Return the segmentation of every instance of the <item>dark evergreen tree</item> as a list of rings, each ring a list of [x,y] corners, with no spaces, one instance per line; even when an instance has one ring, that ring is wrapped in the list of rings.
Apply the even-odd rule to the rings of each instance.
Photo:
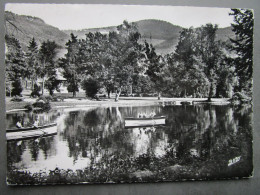
[[[253,63],[253,30],[254,24],[253,11],[248,9],[231,9],[231,11],[230,15],[234,16],[234,22],[232,25],[232,29],[235,34],[236,34],[236,38],[234,39],[230,39],[232,44],[231,46],[231,50],[235,52],[236,56],[233,60],[234,65],[235,67],[235,71],[238,76],[239,80],[239,86],[238,91],[243,91],[249,95],[251,95],[252,91],[252,85]]]
[[[25,55],[25,60],[27,67],[26,77],[31,80],[32,84],[32,92],[34,89],[34,85],[37,80],[37,76],[40,72],[40,69],[38,57],[38,47],[36,42],[34,38],[32,38],[27,48],[28,48],[28,50]]]
[[[26,77],[26,65],[24,61],[24,54],[21,48],[20,44],[18,40],[11,36],[6,35],[5,38],[7,49],[6,54],[6,61],[5,59],[6,67],[6,81],[7,93],[10,95],[21,95],[22,89],[22,79]],[[15,94],[11,94],[11,92],[15,92]]]

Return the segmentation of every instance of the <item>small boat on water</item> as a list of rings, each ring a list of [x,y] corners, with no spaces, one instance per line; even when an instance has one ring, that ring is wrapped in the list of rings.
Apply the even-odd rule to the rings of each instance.
[[[148,126],[165,125],[165,123],[166,117],[164,116],[158,116],[160,117],[146,118],[135,118],[133,117],[125,118],[125,127],[133,127]]]
[[[57,123],[52,123],[50,124],[37,127],[39,128],[34,127],[30,127],[17,129],[7,129],[6,131],[6,135],[7,141],[12,140],[16,140],[32,138],[40,137],[44,136],[48,136],[52,135],[57,134]]]

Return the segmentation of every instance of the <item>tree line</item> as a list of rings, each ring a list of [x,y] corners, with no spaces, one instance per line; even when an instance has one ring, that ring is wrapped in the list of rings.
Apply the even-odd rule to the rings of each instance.
[[[122,25],[117,26],[117,30],[104,34],[98,32],[86,34],[85,39],[80,39],[72,33],[66,44],[67,52],[64,57],[57,59],[57,51],[59,47],[55,42],[47,40],[42,43],[39,48],[34,38],[28,43],[27,51],[23,52],[18,40],[11,36],[5,35],[7,49],[6,56],[6,81],[11,84],[12,90],[6,90],[13,95],[20,95],[22,91],[21,80],[26,78],[32,81],[32,94],[39,95],[39,88],[44,94],[44,88],[49,90],[50,96],[59,86],[59,82],[56,78],[56,69],[61,68],[66,79],[68,91],[75,97],[80,87],[85,90],[87,96],[94,98],[100,90],[105,90],[109,98],[111,93],[115,92],[117,101],[121,93],[150,94],[156,93],[160,96],[177,97],[208,97],[209,102],[212,97],[232,97],[236,92],[252,98],[252,78],[253,64],[252,60],[253,48],[253,14],[251,10],[237,9],[232,9],[230,15],[234,16],[234,22],[231,27],[237,38],[224,42],[217,39],[218,25],[207,24],[197,28],[185,28],[181,31],[176,49],[170,53],[163,56],[157,53],[153,45],[141,40],[141,36],[135,23],[129,23],[125,20]],[[36,82],[40,77],[42,81],[42,86],[38,86]]]

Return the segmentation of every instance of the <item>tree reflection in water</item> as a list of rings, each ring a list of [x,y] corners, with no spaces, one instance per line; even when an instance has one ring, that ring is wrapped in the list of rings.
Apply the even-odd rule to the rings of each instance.
[[[85,159],[85,169],[70,170],[70,167],[63,169],[57,166],[59,177],[52,177],[52,174],[48,175],[43,182],[47,183],[72,182],[123,182],[177,180],[182,179],[208,179],[238,177],[246,177],[251,175],[252,171],[252,110],[251,106],[235,108],[228,106],[197,105],[195,106],[173,106],[121,107],[95,108],[87,110],[78,110],[67,113],[65,118],[62,122],[64,127],[59,133],[59,139],[67,143],[68,151],[68,157],[73,159],[74,165]],[[18,147],[21,149],[15,150],[16,145],[13,143],[9,143],[8,150],[8,161],[11,166],[18,162],[22,161],[21,156],[27,146],[30,148],[32,161],[37,161],[39,150],[43,151],[46,161],[50,155],[49,155],[55,145],[54,141],[50,138],[41,140],[37,143],[30,141],[28,146],[23,143]],[[167,119],[165,126],[130,128],[124,128],[124,118],[130,116],[137,117],[139,113],[147,113],[155,111],[157,115],[165,115]],[[10,153],[15,153],[15,155],[10,155]],[[235,161],[231,159],[240,159]],[[61,161],[64,159],[56,159]]]

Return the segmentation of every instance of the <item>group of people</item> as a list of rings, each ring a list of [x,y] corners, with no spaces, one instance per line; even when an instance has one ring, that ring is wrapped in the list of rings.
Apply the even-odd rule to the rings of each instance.
[[[40,117],[36,116],[33,125],[32,123],[32,127],[37,128],[39,127],[39,118]],[[19,118],[16,124],[16,127],[20,129],[20,128],[24,128],[22,122],[21,118]]]
[[[152,118],[157,114],[153,111],[150,113],[140,113],[138,114],[138,118]]]

